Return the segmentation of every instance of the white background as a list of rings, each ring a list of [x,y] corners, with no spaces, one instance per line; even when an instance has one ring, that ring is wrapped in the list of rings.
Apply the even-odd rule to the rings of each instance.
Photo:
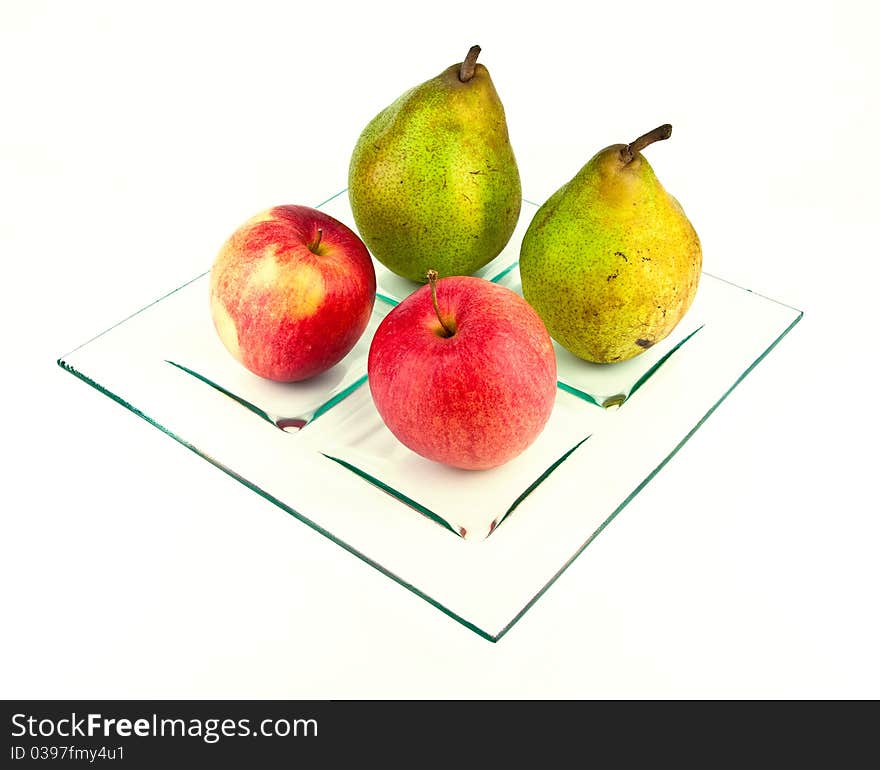
[[[3,418],[0,697],[564,698],[747,697],[879,697],[880,687],[878,599],[880,530],[876,486],[878,299],[878,15],[872,2],[691,4],[679,2],[430,4],[396,3],[5,3],[0,6],[0,246],[2,264]],[[542,202],[600,148],[671,121],[674,137],[646,152],[664,185],[681,201],[703,240],[705,270],[803,309],[806,316],[507,636],[494,646],[467,630],[57,367],[55,358],[209,267],[221,242],[246,217],[276,203],[315,204],[345,186],[350,152],[365,122],[402,92],[461,58],[477,42],[504,103],[527,198]]]

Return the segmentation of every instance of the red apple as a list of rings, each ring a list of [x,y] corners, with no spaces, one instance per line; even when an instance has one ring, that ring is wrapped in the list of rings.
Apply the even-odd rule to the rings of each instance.
[[[323,212],[304,206],[287,205],[274,207],[255,216],[239,227],[222,247],[210,275],[210,305],[215,328],[228,351],[249,370],[262,377],[285,382],[302,380],[316,375],[335,365],[350,351],[365,330],[372,311],[376,288],[375,270],[368,252],[360,238],[348,227]]]
[[[403,444],[426,458],[463,469],[485,469],[501,465],[523,452],[539,435],[550,415],[556,397],[556,360],[550,336],[538,315],[524,299],[506,288],[479,278],[459,276],[440,279],[432,275],[430,283],[414,292],[388,314],[373,337],[368,360],[368,380],[375,406],[386,425]]]

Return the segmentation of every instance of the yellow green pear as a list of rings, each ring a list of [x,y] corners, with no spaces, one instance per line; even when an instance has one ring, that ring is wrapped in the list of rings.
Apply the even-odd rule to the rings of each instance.
[[[359,233],[374,257],[397,275],[424,283],[428,269],[436,269],[441,276],[472,274],[497,256],[510,239],[521,211],[521,185],[517,164],[510,143],[504,109],[486,68],[476,60],[481,48],[473,46],[464,61],[451,66],[436,77],[404,93],[367,125],[356,144],[349,167],[349,199]]]
[[[610,363],[632,358],[666,337],[689,309],[695,296],[701,272],[702,258],[700,240],[678,201],[665,190],[641,152],[649,144],[671,136],[671,125],[665,124],[627,144],[616,144],[599,151],[573,178],[546,201],[532,219],[521,246],[520,270],[524,295],[542,318],[553,338],[576,356],[591,362]]]

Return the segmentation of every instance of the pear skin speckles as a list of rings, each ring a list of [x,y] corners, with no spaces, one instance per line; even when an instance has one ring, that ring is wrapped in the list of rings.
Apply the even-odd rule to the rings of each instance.
[[[521,249],[520,270],[524,295],[543,319],[553,337],[573,354],[591,362],[608,363],[634,358],[667,336],[690,308],[697,290],[702,262],[700,240],[677,201],[665,191],[647,161],[639,154],[629,166],[619,167],[620,144],[602,150],[538,210],[525,235]]]
[[[427,269],[436,269],[441,276],[472,274],[497,256],[510,239],[520,214],[521,186],[516,161],[510,144],[503,107],[486,68],[478,63],[473,78],[464,84],[458,80],[459,65],[454,65],[436,77],[408,91],[371,121],[360,136],[350,161],[349,198],[358,230],[374,257],[398,275],[424,283]]]

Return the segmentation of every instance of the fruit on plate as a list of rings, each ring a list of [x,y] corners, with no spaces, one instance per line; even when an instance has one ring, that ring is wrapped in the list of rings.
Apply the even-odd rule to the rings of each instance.
[[[251,372],[272,380],[288,382],[310,378],[334,366],[349,352],[364,332],[372,311],[376,288],[375,269],[365,245],[351,229],[321,211],[306,206],[280,205],[255,215],[236,230],[221,248],[212,268],[210,279],[210,308],[215,328],[227,350]]]
[[[436,271],[428,271],[429,285],[418,288],[385,317],[372,340],[368,361],[368,381],[376,409],[391,432],[411,450],[431,460],[464,469],[485,469],[499,466],[520,454],[538,437],[549,417],[556,397],[556,361],[552,342],[542,321],[525,300],[507,288],[474,276],[437,278]]]
[[[496,257],[511,238],[522,206],[520,177],[508,135],[504,109],[485,66],[476,62],[480,49],[474,45],[463,62],[451,66],[436,77],[404,93],[366,126],[357,143],[350,162],[349,197],[357,228],[374,257],[393,272],[410,280],[424,282],[427,269],[434,268],[443,276],[471,274]]]
[[[567,183],[543,204],[530,223],[521,247],[520,270],[524,296],[537,310],[554,339],[576,356],[591,362],[608,363],[632,358],[668,336],[693,303],[701,272],[701,246],[698,236],[677,200],[664,189],[640,151],[652,143],[671,136],[671,126],[667,124],[647,133],[627,145],[615,144],[600,151]]]

